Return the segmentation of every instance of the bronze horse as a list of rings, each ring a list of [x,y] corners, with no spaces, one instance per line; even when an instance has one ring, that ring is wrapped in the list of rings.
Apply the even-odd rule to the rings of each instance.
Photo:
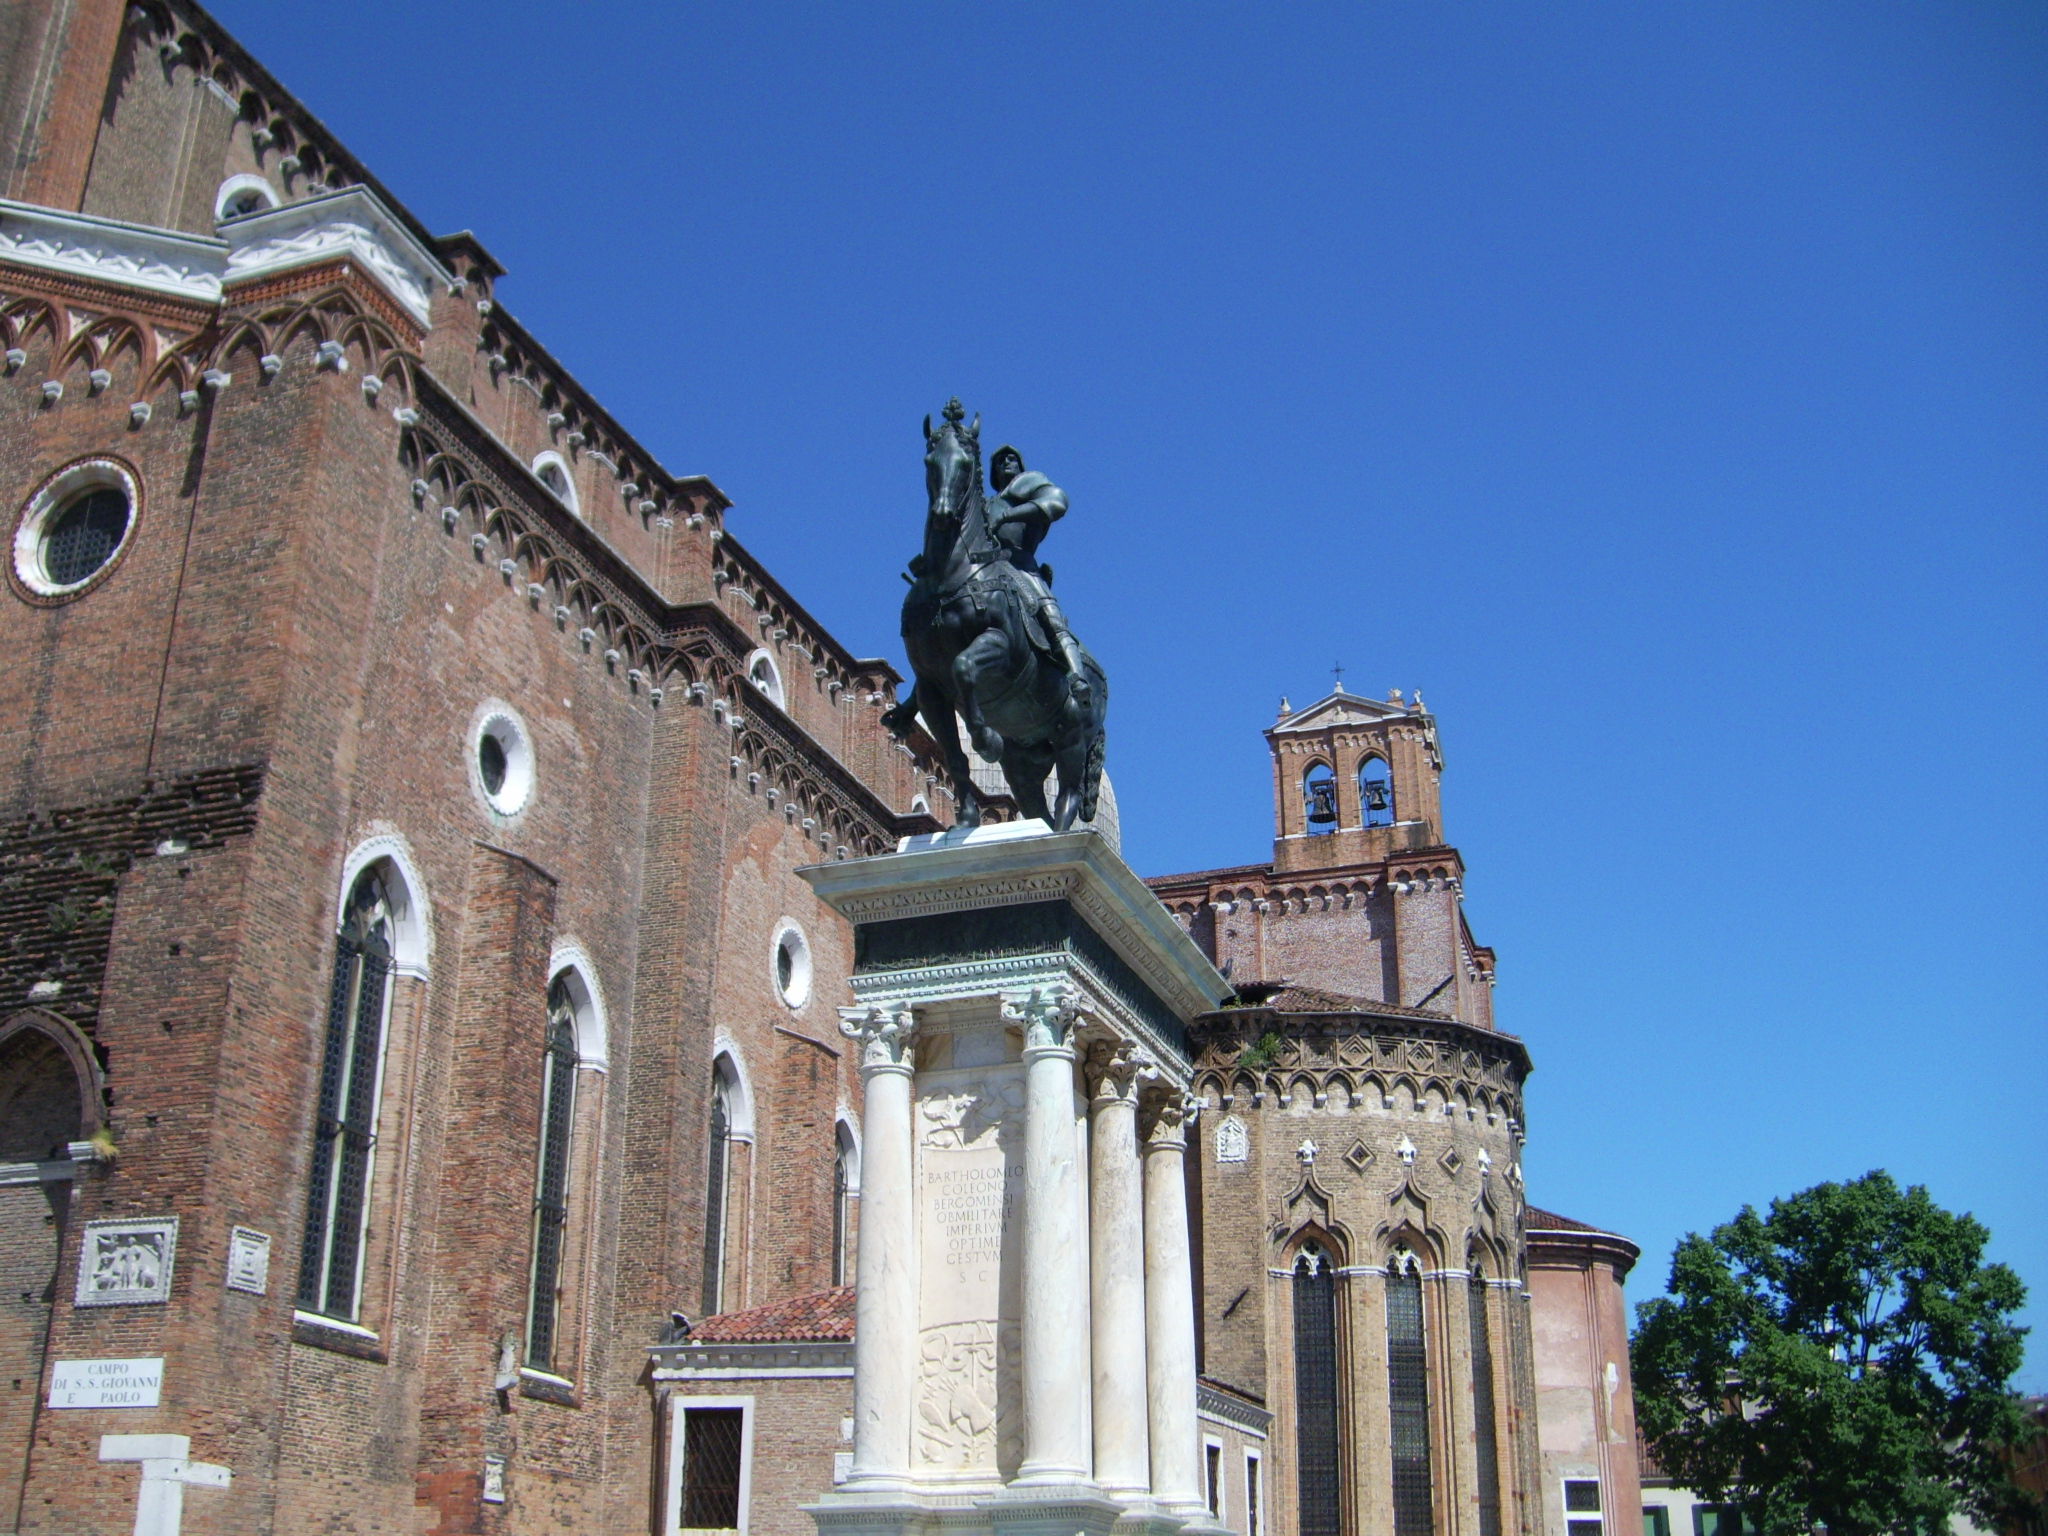
[[[1020,574],[991,530],[983,486],[978,414],[968,427],[955,400],[935,432],[928,415],[924,423],[929,504],[922,555],[912,563],[911,587],[902,610],[902,633],[915,678],[914,693],[883,718],[886,726],[901,737],[918,716],[944,757],[957,800],[955,826],[979,826],[982,810],[956,717],[981,756],[999,763],[1020,810],[1060,831],[1094,818],[1104,758],[1107,684],[1098,662],[1081,650],[1087,690],[1076,690],[1062,660],[1047,648],[1031,602],[1036,571]],[[1057,804],[1048,806],[1044,781],[1057,768]]]

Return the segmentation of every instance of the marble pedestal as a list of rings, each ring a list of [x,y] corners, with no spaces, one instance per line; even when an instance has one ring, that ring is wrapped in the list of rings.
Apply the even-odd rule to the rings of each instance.
[[[1092,831],[1054,834],[1032,821],[908,840],[895,854],[812,867],[801,873],[855,928],[854,1006],[842,1010],[842,1030],[859,1045],[865,1094],[856,1295],[854,1452],[847,1479],[808,1508],[823,1536],[955,1531],[964,1536],[1164,1536],[1206,1528],[1195,1412],[1194,1307],[1182,1165],[1189,1068],[1186,1022],[1223,999],[1228,987],[1146,887]]]

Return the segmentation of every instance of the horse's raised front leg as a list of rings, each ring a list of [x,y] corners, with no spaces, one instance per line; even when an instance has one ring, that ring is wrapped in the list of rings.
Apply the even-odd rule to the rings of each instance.
[[[953,705],[934,684],[920,681],[916,687],[915,698],[927,731],[938,747],[953,786],[956,810],[953,826],[973,829],[981,824],[980,797],[972,782],[971,766],[960,742],[960,735]]]
[[[1003,633],[996,628],[984,631],[962,650],[953,663],[954,697],[976,751],[985,761],[1000,762],[1004,748],[1003,737],[983,719],[978,689],[984,679],[1002,676],[1008,659],[1009,645]]]

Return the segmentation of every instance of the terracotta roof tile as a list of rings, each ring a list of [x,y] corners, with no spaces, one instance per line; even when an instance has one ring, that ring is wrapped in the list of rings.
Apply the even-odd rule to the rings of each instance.
[[[854,1288],[846,1285],[709,1318],[696,1323],[688,1343],[752,1343],[851,1340],[854,1335]]]
[[[1593,1225],[1531,1206],[1525,1206],[1525,1227],[1531,1231],[1567,1231],[1591,1233],[1610,1236],[1619,1236],[1609,1229]]]

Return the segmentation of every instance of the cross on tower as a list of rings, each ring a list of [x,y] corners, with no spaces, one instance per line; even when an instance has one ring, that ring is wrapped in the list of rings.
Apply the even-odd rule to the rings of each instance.
[[[1333,665],[1333,674],[1335,678],[1335,692],[1343,693],[1342,677],[1345,669],[1341,662]]]

